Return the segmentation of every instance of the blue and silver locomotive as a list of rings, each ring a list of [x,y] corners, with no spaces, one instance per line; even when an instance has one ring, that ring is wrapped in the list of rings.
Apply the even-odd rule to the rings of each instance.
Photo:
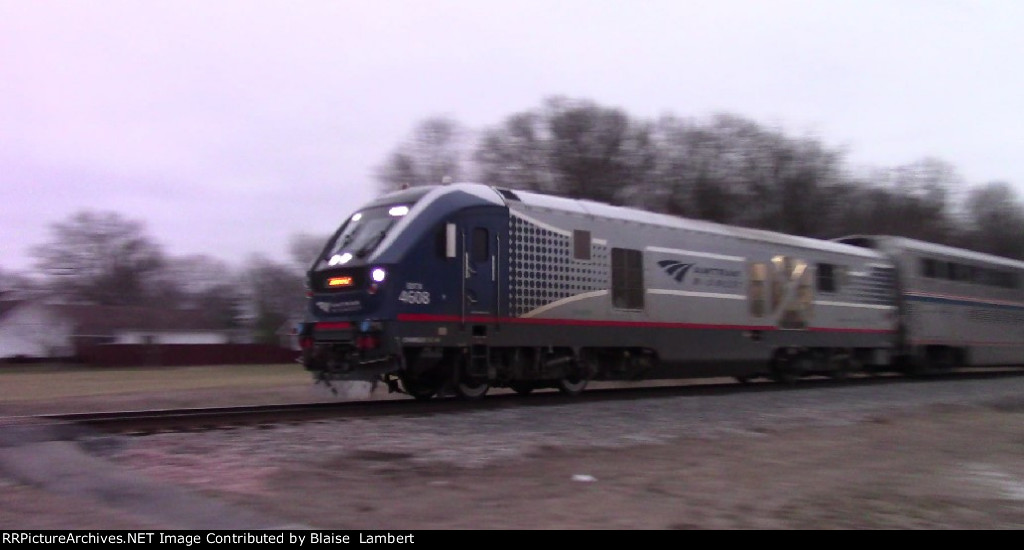
[[[732,376],[742,380],[764,375],[786,380],[813,372],[840,377],[853,370],[891,364],[896,353],[899,324],[896,265],[882,250],[691,220],[592,202],[471,184],[414,187],[378,197],[348,217],[308,271],[309,307],[300,337],[304,364],[318,380],[381,380],[420,399],[451,392],[468,398],[481,397],[492,387],[509,387],[520,393],[552,386],[571,394],[581,392],[589,381]]]

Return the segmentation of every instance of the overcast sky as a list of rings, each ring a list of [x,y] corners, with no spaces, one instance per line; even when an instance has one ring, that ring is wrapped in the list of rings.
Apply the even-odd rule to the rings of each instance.
[[[851,166],[892,167],[932,155],[952,163],[970,186],[1001,179],[1024,189],[1024,4],[1015,0],[754,0],[541,0],[183,1],[90,1],[0,0],[0,269],[27,270],[33,266],[31,247],[49,240],[49,225],[84,209],[111,210],[145,222],[148,233],[172,255],[207,254],[241,265],[254,253],[286,261],[289,237],[298,233],[331,233],[343,218],[374,194],[373,169],[425,117],[445,114],[474,129],[498,124],[507,115],[537,107],[552,94],[591,100],[645,118],[667,114],[700,118],[726,111],[782,128],[791,135],[814,134],[828,146],[846,148]]]

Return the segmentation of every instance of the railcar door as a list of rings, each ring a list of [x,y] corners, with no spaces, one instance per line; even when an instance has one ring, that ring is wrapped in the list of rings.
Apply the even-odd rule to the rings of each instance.
[[[461,260],[463,264],[463,304],[462,311],[463,321],[478,322],[495,322],[503,314],[501,304],[501,289],[502,281],[507,278],[502,267],[507,261],[505,257],[507,246],[507,214],[497,209],[479,209],[464,213],[458,223],[461,254]]]

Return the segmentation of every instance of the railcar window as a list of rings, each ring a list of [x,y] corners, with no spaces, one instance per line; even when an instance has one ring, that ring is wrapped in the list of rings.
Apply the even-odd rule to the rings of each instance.
[[[644,309],[644,294],[642,252],[638,250],[613,248],[611,256],[612,270],[612,299],[614,307],[625,309]]]
[[[838,280],[836,276],[836,266],[822,263],[817,265],[817,287],[819,291],[833,293],[838,291]]]
[[[435,235],[435,252],[438,258],[444,259],[448,259],[447,250],[447,229],[446,224],[442,223],[438,228]]]
[[[994,286],[993,271],[986,268],[977,268],[975,275],[975,281],[976,283],[988,286]]]
[[[320,262],[320,268],[337,266],[346,264],[354,258],[364,258],[370,255],[383,240],[393,225],[408,212],[409,205],[394,205],[373,207],[353,214],[333,238]]]
[[[921,259],[920,265],[921,267],[920,274],[927,278],[936,278],[938,271],[937,261],[930,259]]]
[[[579,230],[573,230],[573,255],[575,260],[591,260],[591,235],[589,231]]]
[[[473,231],[472,244],[472,258],[474,262],[483,262],[489,260],[489,237],[487,228],[476,227]]]
[[[983,277],[983,281],[985,285],[999,287],[1003,286],[1002,283],[1002,273],[996,270],[986,270],[986,271]]]
[[[1002,271],[990,271],[990,282],[991,286],[995,286],[1003,288],[1012,289],[1020,288],[1019,278],[1017,273]]]
[[[975,267],[963,264],[953,264],[953,280],[965,282],[974,282],[974,268]]]
[[[920,259],[921,273],[924,277],[954,281],[1004,288],[1018,288],[1019,282],[1015,273],[991,269],[953,262],[948,262],[931,259]]]
[[[959,280],[959,266],[953,262],[947,262],[947,267],[945,275],[948,280],[955,281]]]
[[[952,279],[953,263],[926,258],[921,260],[921,274],[925,277],[939,279]]]

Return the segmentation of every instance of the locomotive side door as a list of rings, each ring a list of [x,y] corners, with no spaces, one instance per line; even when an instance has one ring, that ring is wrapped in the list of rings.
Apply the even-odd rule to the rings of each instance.
[[[473,209],[462,215],[458,223],[461,262],[463,266],[462,297],[462,318],[464,322],[475,317],[486,317],[489,322],[502,315],[501,300],[501,288],[503,277],[507,280],[507,275],[503,273],[504,254],[507,248],[507,214],[498,209]]]

